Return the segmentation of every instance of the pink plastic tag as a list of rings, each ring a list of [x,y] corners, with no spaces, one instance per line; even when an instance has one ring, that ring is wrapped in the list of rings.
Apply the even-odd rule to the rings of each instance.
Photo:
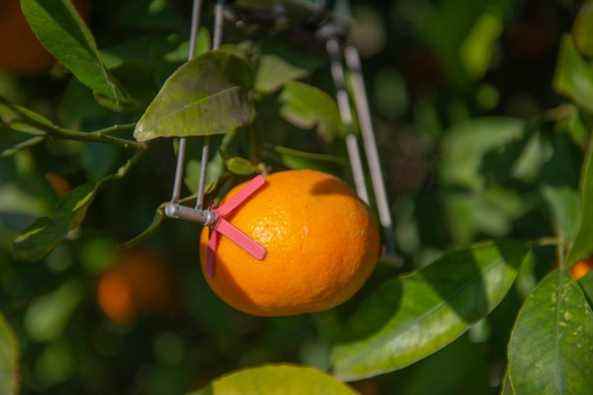
[[[215,256],[221,236],[224,235],[256,259],[263,260],[266,255],[266,251],[264,247],[259,244],[229,222],[225,217],[230,214],[251,197],[256,192],[265,185],[265,179],[262,175],[258,175],[247,183],[245,186],[226,202],[213,210],[217,217],[216,221],[211,228],[209,241],[207,246],[206,257],[206,272],[209,277],[214,277],[215,261]]]

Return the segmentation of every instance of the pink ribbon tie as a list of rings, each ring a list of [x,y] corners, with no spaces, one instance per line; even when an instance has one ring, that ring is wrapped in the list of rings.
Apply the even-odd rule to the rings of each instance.
[[[250,181],[234,195],[224,203],[218,207],[214,208],[213,211],[216,215],[216,220],[214,224],[211,228],[206,253],[206,272],[209,277],[214,277],[215,258],[216,252],[222,235],[224,235],[257,260],[263,260],[266,255],[266,249],[229,222],[225,217],[229,215],[246,201],[266,183],[265,179],[262,175],[258,175]]]

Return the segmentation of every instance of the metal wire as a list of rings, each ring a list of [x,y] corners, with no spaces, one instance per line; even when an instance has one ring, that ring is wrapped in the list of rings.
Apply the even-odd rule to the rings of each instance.
[[[200,162],[200,174],[195,210],[202,210],[204,205],[205,189],[207,174],[207,167],[209,159],[209,154],[210,142],[209,136],[205,136],[203,141],[201,161]],[[214,50],[219,49],[223,39],[224,15],[223,16],[225,0],[218,0],[215,6],[215,16],[213,42],[212,49]]]
[[[358,195],[365,203],[369,204],[369,198],[364,176],[364,173],[357,139],[352,130],[353,124],[352,111],[345,83],[344,73],[341,56],[341,46],[336,38],[330,38],[326,44],[326,49],[330,58],[332,75],[336,89],[336,97],[340,115],[342,122],[347,129],[346,143],[355,187]]]
[[[186,146],[186,138],[180,138],[179,142],[175,176],[171,202],[175,203],[179,200],[181,192],[181,184],[182,184],[185,160]],[[195,53],[195,49],[199,27],[202,3],[202,0],[194,0],[193,4],[192,13],[190,39],[188,53],[188,61],[192,60]]]
[[[360,124],[363,143],[368,164],[375,198],[379,215],[380,222],[384,230],[388,253],[393,253],[395,247],[393,237],[393,226],[391,214],[386,192],[373,126],[364,81],[362,74],[362,66],[358,50],[352,46],[345,47],[345,56],[347,65],[352,74],[352,91],[358,118]]]

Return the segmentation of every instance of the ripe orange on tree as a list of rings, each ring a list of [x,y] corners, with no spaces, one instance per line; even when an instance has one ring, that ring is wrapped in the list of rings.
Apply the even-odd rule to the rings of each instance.
[[[593,257],[588,259],[579,261],[574,265],[572,267],[570,271],[571,277],[576,281],[587,275],[593,267]]]
[[[45,49],[31,30],[21,10],[19,0],[2,0],[0,3],[0,69],[6,71],[21,74],[37,74],[49,68],[54,63],[54,58]],[[89,4],[88,0],[74,0],[73,4],[83,18],[87,17],[89,10]]]
[[[105,272],[100,278],[97,290],[97,297],[99,305],[106,315],[113,321],[120,324],[130,324],[140,313],[165,313],[176,309],[176,300],[174,279],[171,270],[160,255],[153,251],[146,249],[137,249],[121,253],[111,269]]]
[[[226,237],[222,237],[216,252],[215,273],[211,276],[206,273],[206,250],[210,229],[205,227],[201,235],[201,254],[202,269],[211,288],[224,301],[237,309],[250,314],[261,316],[282,316],[323,311],[344,302],[360,289],[373,270],[380,253],[379,233],[367,207],[345,183],[332,175],[310,170],[294,170],[275,173],[267,177],[265,186],[242,205],[227,220],[267,250],[264,260],[255,259]],[[223,203],[241,189],[240,184],[226,196]]]

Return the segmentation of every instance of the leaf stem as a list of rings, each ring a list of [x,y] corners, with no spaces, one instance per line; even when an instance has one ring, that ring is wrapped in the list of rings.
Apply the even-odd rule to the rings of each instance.
[[[20,143],[10,148],[3,151],[0,155],[0,157],[8,157],[13,155],[22,150],[32,147],[41,143],[45,140],[45,136],[36,136]]]
[[[89,142],[106,143],[116,145],[126,149],[146,150],[147,144],[108,135],[105,130],[109,129],[111,131],[116,130],[120,130],[120,126],[105,129],[94,132],[87,133],[63,128],[55,126],[48,127],[50,126],[45,125],[45,129],[48,130],[48,134],[54,137],[65,139]]]

